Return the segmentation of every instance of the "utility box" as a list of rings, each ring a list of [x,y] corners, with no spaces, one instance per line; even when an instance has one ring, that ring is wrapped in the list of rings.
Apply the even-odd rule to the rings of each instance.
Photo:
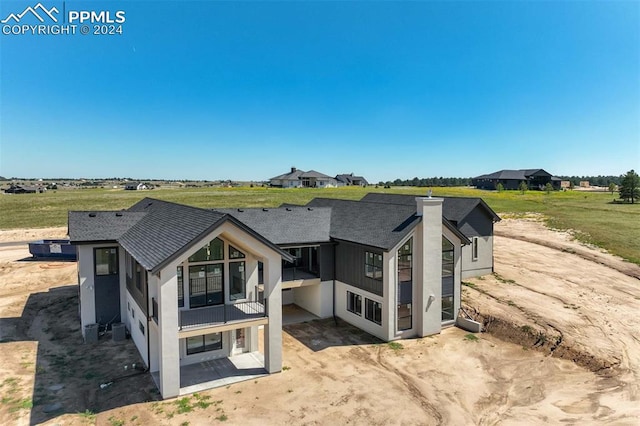
[[[85,343],[94,343],[98,342],[98,332],[99,324],[89,324],[85,326],[85,334],[84,332]]]
[[[112,337],[113,341],[121,341],[125,340],[126,336],[125,325],[124,323],[114,323],[112,326]]]

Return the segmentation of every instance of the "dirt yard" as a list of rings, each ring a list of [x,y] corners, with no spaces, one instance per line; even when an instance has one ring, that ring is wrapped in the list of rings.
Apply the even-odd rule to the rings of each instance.
[[[462,291],[466,311],[484,321],[488,332],[476,337],[451,327],[438,336],[404,341],[399,345],[381,344],[368,335],[341,322],[336,325],[331,319],[284,327],[284,372],[176,400],[160,401],[148,374],[140,374],[132,365],[141,362],[131,342],[115,343],[103,338],[96,346],[82,345],[77,317],[76,267],[74,262],[36,262],[24,260],[29,254],[24,245],[12,245],[7,242],[62,236],[65,230],[0,231],[0,424],[120,425],[183,424],[369,424],[622,424],[637,425],[640,421],[640,344],[635,316],[640,310],[640,269],[593,248],[586,247],[572,240],[569,234],[550,231],[536,220],[505,220],[497,225],[495,257],[497,274],[469,280]],[[99,384],[111,382],[104,390]]]

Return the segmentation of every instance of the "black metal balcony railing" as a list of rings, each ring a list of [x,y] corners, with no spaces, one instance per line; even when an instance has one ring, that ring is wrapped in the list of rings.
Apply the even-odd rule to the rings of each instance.
[[[319,274],[311,271],[305,268],[299,267],[288,267],[282,269],[282,281],[284,282],[288,281],[301,280],[314,279],[319,278]]]
[[[179,325],[180,329],[229,323],[229,322],[244,321],[266,317],[267,314],[264,303],[253,302],[243,302],[234,304],[210,306],[179,311]]]

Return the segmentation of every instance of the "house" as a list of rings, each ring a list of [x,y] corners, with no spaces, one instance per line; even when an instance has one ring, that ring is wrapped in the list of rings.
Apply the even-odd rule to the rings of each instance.
[[[143,183],[139,182],[130,182],[126,184],[124,188],[126,190],[144,190],[148,189],[147,185]]]
[[[338,182],[334,178],[316,171],[312,170],[305,172],[292,167],[290,172],[285,174],[274,177],[270,179],[270,186],[282,188],[298,188],[302,187],[309,188],[319,188],[338,187]]]
[[[270,179],[270,186],[274,187],[285,188],[298,188],[302,186],[302,182],[300,176],[304,173],[302,170],[298,170],[294,167],[292,167],[290,172],[274,177]]]
[[[561,189],[561,179],[554,176],[542,169],[520,169],[518,170],[502,170],[489,174],[478,176],[472,179],[472,185],[479,189],[495,190],[500,182],[505,190],[515,190],[519,189],[521,182],[526,182],[528,189],[534,189],[543,190],[546,184],[549,183],[557,190]]]
[[[458,226],[443,216],[443,198],[409,197],[398,203],[315,198],[305,206],[283,206],[279,208],[222,209],[208,210],[146,198],[124,211],[69,212],[69,233],[72,243],[77,245],[81,321],[84,338],[97,326],[105,329],[116,323],[124,323],[165,399],[192,391],[183,378],[215,360],[232,364],[242,356],[260,364],[252,370],[270,374],[282,370],[282,305],[293,303],[321,318],[338,317],[385,341],[431,335],[455,323],[460,305],[463,249],[471,243]],[[264,326],[264,349],[260,354],[258,343],[258,326]],[[460,214],[462,223],[472,222],[473,213]]]
[[[366,187],[369,183],[364,177],[360,176],[356,176],[352,173],[348,174],[338,174],[335,178],[339,186],[361,186]]]
[[[472,243],[462,248],[461,259],[461,275],[462,279],[489,274],[493,272],[493,226],[495,222],[500,221],[500,217],[480,198],[470,197],[443,197],[443,217],[468,239]],[[369,193],[361,200],[369,202],[408,205],[413,205],[415,197],[410,195],[377,193]]]
[[[44,193],[46,190],[46,188],[39,186],[32,186],[16,185],[12,185],[3,192],[11,194],[38,193]]]

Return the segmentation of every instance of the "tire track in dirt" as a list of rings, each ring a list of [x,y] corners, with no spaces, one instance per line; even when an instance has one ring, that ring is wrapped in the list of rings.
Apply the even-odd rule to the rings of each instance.
[[[579,256],[584,259],[615,270],[628,276],[640,280],[640,266],[626,262],[621,259],[614,259],[606,258],[613,255],[601,253],[589,249],[538,238],[503,231],[496,228],[493,235],[509,239],[527,242],[563,252]]]

